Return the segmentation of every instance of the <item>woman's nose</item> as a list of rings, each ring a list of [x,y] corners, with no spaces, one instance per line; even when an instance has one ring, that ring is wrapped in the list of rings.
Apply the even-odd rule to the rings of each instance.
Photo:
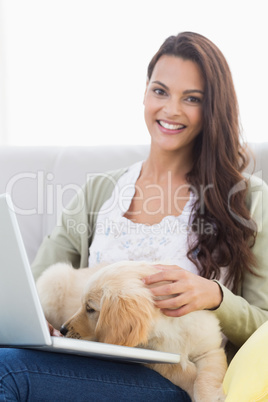
[[[180,100],[179,100],[175,98],[171,98],[166,101],[165,106],[164,108],[167,115],[168,116],[178,116],[182,114],[182,109]]]

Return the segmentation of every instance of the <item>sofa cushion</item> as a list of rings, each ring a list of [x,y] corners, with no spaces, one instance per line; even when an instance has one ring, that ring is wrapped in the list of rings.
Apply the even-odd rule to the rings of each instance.
[[[266,322],[256,331],[240,349],[232,360],[225,376],[224,383],[223,385],[225,394],[227,394],[226,402],[249,402],[258,401],[263,402],[268,400],[268,322]]]

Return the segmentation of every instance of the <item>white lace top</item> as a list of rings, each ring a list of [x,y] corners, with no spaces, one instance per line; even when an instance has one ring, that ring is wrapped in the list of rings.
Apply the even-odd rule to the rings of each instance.
[[[194,273],[198,273],[196,267],[187,257],[188,245],[188,234],[190,213],[193,205],[193,195],[192,193],[180,216],[167,216],[159,223],[151,225],[147,225],[133,222],[123,216],[128,210],[135,192],[135,185],[141,170],[142,162],[138,162],[130,167],[124,175],[120,177],[115,187],[111,198],[105,202],[99,212],[96,225],[96,229],[93,241],[90,247],[89,266],[93,266],[101,262],[111,263],[123,260],[145,260],[149,262],[162,262],[174,264]]]

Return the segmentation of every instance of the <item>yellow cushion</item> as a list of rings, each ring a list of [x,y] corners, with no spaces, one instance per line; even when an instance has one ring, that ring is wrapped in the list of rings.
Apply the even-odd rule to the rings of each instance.
[[[231,362],[225,376],[223,386],[225,394],[227,395],[226,402],[260,402],[268,401],[268,320],[254,333],[240,349]]]

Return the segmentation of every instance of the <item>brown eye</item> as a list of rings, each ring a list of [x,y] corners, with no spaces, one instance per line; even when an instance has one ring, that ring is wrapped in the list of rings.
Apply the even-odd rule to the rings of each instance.
[[[154,93],[160,96],[162,96],[166,95],[166,93],[163,89],[157,88],[155,90],[154,88]]]
[[[201,103],[201,99],[193,96],[189,96],[187,99],[188,102],[193,103]]]
[[[87,306],[86,309],[86,311],[90,314],[94,313],[96,310],[95,310],[89,306]]]

